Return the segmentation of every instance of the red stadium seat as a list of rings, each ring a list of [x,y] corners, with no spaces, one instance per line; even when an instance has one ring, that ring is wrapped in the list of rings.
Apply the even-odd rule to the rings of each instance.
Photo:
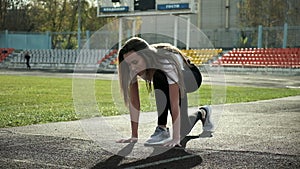
[[[224,66],[236,66],[259,67],[268,67],[293,68],[299,68],[300,66],[300,48],[265,48],[267,49],[259,48],[248,48],[250,49],[244,48],[235,48],[230,51],[226,53],[214,63],[217,63]]]
[[[0,63],[8,57],[9,55],[13,53],[14,49],[15,48],[0,48]]]

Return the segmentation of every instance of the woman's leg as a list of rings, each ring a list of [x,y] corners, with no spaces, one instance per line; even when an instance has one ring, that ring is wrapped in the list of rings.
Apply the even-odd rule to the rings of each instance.
[[[181,98],[181,136],[182,138],[189,134],[192,129],[197,122],[201,117],[201,112],[197,111],[193,112],[188,112],[188,101],[187,94],[186,92],[184,98]],[[199,68],[194,67],[188,71],[187,70],[188,74],[183,74],[185,75],[184,80],[186,84],[186,85],[190,85],[194,86],[191,88],[195,88],[200,87],[197,85],[201,85],[202,81],[202,76],[198,69]],[[193,71],[198,71],[194,73],[193,72]],[[195,84],[190,84],[193,83]]]
[[[168,96],[169,96],[169,87],[166,75],[162,72],[162,71],[158,70],[154,73],[153,79],[153,83],[155,91],[156,104],[157,108],[158,116],[158,125],[164,125],[164,127],[167,123],[168,111],[170,108],[170,100]]]
[[[170,110],[170,104],[169,97],[167,97],[169,94],[169,88],[166,76],[164,74],[162,71],[156,71],[153,77],[153,86],[154,84],[156,102],[158,115],[158,125],[155,130],[155,131],[151,136],[145,143],[145,145],[148,145],[163,144],[171,140],[169,129],[167,128],[166,128],[168,113],[169,108]]]
[[[169,86],[166,75],[161,71],[156,71],[153,77],[153,86],[154,84],[156,102],[158,114],[158,126],[164,126],[167,124],[168,110],[170,110]],[[188,100],[186,92],[185,95],[180,101],[180,107],[181,127],[181,137],[184,138],[190,132],[194,125],[198,120],[198,112],[188,113]]]
[[[170,106],[169,89],[166,75],[161,71],[157,70],[159,71],[156,71],[153,77],[153,86],[154,84],[156,102],[158,114],[158,125],[160,126],[164,126],[167,124],[168,110],[170,110]],[[200,120],[201,114],[199,117],[199,111],[192,112],[188,113],[188,100],[186,92],[185,95],[180,101],[180,107],[181,127],[181,137],[183,138],[190,133],[190,132],[199,119]]]
[[[191,126],[189,117],[188,116],[188,103],[187,94],[185,94],[185,95],[182,99],[181,97],[180,104],[180,110],[181,124],[180,122],[181,128],[181,133],[180,133],[182,138],[184,138],[190,131]]]

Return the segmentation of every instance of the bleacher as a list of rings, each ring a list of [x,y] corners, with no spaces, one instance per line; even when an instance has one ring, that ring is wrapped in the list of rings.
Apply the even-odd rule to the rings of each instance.
[[[192,49],[190,50],[181,50],[190,60],[193,63],[198,66],[199,66],[205,63],[208,63],[208,61],[215,59],[213,58],[218,56],[222,53],[222,49]]]
[[[5,56],[5,63],[1,65],[1,67],[10,68],[26,68],[24,53],[28,51],[31,57],[30,62],[32,69],[43,69],[68,70],[72,70],[76,67],[77,69],[81,67],[83,69],[93,69],[110,70],[114,71],[116,69],[118,61],[117,56],[118,51],[115,49],[107,51],[108,50],[89,49],[75,50],[53,49],[31,49],[12,53],[9,57]],[[193,49],[191,50],[182,50],[183,53],[190,58],[191,61],[198,66],[202,64],[206,63],[219,55],[223,51],[220,49]]]
[[[118,50],[114,49],[115,50],[112,50],[105,55],[102,59],[98,61],[98,64],[107,65],[116,65],[117,63],[117,58]]]
[[[239,49],[234,49],[224,54],[220,58],[213,62],[212,66],[218,66],[220,65],[226,67],[256,67],[279,68],[300,68],[300,48],[237,48]]]
[[[107,62],[111,63],[110,60],[103,60],[107,53],[111,53],[111,51],[94,49],[69,50],[59,49],[32,49],[24,51],[16,52],[12,54],[4,60],[5,64],[4,64],[6,68],[26,68],[24,56],[24,52],[28,51],[31,57],[30,62],[32,69],[44,69],[67,70],[74,70],[74,68],[81,69],[92,70],[100,68],[101,69],[114,69],[115,67],[112,68]]]
[[[1,57],[0,58],[0,67],[5,68],[26,68],[24,56],[24,52],[28,51],[31,57],[30,62],[32,69],[43,69],[66,70],[83,69],[92,70],[115,71],[117,66],[117,50],[84,49],[80,50],[49,49],[38,49],[34,50],[18,51],[11,48],[0,48]],[[287,68],[300,68],[300,48],[237,48],[226,52],[221,49],[201,49],[181,50],[185,55],[189,57],[192,62],[198,66],[204,64],[208,64],[214,66],[220,66],[234,68],[236,67],[241,68]]]

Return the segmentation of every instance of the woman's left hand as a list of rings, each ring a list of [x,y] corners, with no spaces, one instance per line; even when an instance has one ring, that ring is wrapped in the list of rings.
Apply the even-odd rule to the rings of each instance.
[[[136,143],[138,140],[138,138],[134,137],[130,137],[132,138],[126,139],[117,140],[116,143]]]
[[[173,147],[177,146],[181,147],[180,140],[181,139],[172,139],[172,140],[164,144],[164,146],[169,147]]]

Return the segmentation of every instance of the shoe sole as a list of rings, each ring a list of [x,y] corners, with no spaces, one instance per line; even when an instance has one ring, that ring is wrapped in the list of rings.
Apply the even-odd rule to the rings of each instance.
[[[143,144],[146,146],[153,146],[162,145],[172,140],[172,138],[170,138],[157,142],[150,143],[146,142]]]

